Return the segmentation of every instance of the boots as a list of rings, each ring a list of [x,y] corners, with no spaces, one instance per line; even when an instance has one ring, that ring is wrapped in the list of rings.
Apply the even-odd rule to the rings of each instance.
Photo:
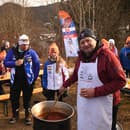
[[[9,121],[10,125],[11,124],[17,123],[16,122],[19,118],[19,109],[17,109],[13,111],[13,115],[11,119]]]
[[[25,109],[25,124],[27,125],[31,125],[32,124],[31,119],[30,109]],[[9,121],[10,125],[11,124],[17,123],[16,122],[19,118],[19,110],[18,109],[13,111],[13,115],[11,119]]]
[[[32,123],[31,119],[31,115],[30,112],[31,114],[30,109],[25,109],[25,124],[27,125],[31,125]]]

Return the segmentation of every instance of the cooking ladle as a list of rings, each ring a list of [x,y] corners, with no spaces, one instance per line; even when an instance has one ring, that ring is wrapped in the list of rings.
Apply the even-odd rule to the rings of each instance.
[[[56,95],[55,98],[53,105],[52,103],[52,107],[48,108],[48,112],[45,114],[44,119],[48,119],[49,114],[53,111],[52,110],[55,106],[62,95],[60,93],[57,97]]]

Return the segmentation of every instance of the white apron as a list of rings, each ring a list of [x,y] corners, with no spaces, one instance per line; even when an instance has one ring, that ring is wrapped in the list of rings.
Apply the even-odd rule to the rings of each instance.
[[[80,89],[83,88],[94,88],[99,86],[103,84],[100,80],[98,76],[97,67],[97,59],[96,62],[92,63],[82,63],[81,61],[78,73],[78,87],[77,104],[77,119],[78,125],[77,123],[78,130],[111,130],[112,120],[112,108],[113,98],[112,94],[105,96],[90,98],[85,98],[80,96]]]

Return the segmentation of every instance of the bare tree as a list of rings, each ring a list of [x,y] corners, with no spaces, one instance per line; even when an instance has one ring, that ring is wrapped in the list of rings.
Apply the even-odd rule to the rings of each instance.
[[[104,37],[106,38],[114,36],[115,31],[117,31],[119,24],[118,24],[121,18],[121,15],[124,8],[125,10],[125,4],[129,4],[128,0],[123,1],[119,0],[114,1],[112,0],[107,1],[105,0],[70,0],[66,2],[63,2],[60,4],[61,8],[67,11],[72,17],[76,25],[77,30],[78,32],[82,30],[83,28],[87,27],[91,28],[95,31],[99,33],[98,34],[100,38]]]
[[[111,34],[114,32],[114,25],[116,28],[117,24],[117,23],[120,18],[121,14],[121,0],[111,1],[112,0],[105,2],[107,1],[101,0],[97,0],[96,3],[96,7],[100,7],[101,8],[96,8],[95,11],[99,13],[96,14],[95,22],[96,26],[95,24],[97,30],[99,31],[97,32],[101,32],[99,34],[105,37],[109,37],[107,36]]]
[[[21,30],[20,26],[19,26],[21,21],[19,17],[17,16],[21,16],[21,14],[19,10],[20,6],[18,4],[17,6],[13,4],[6,4],[2,6],[0,10],[1,10],[0,13],[1,20],[0,25],[0,32],[7,35],[8,34],[7,38],[9,38],[9,35],[13,34],[14,36],[14,33],[19,34],[20,29]]]
[[[5,3],[2,7],[1,5],[0,11],[0,15],[1,19],[0,24],[0,32],[5,35],[6,35],[7,40],[8,38],[9,40],[11,36],[11,39],[16,38],[19,34],[24,33],[29,34],[31,32],[32,26],[31,28],[32,24],[31,25],[32,21],[32,13],[30,9],[25,8],[27,0],[26,1],[25,3],[25,0],[20,1],[22,2],[22,6],[17,4],[11,3]],[[18,3],[18,0],[17,1]]]

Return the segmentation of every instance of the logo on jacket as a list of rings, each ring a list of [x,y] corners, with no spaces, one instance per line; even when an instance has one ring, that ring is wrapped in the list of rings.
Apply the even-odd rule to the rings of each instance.
[[[92,74],[88,74],[88,80],[92,80],[93,78]]]
[[[25,62],[32,62],[32,57],[29,55],[28,55],[24,57]]]

